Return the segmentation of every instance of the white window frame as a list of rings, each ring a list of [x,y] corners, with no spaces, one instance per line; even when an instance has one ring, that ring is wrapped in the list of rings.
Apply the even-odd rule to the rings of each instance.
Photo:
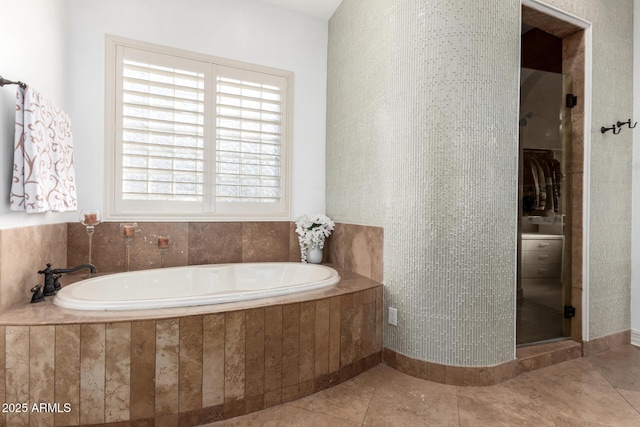
[[[134,40],[111,35],[106,35],[105,128],[105,179],[106,183],[105,200],[106,211],[105,220],[159,220],[163,221],[206,220],[290,220],[291,157],[293,86],[293,72],[242,62]],[[273,75],[286,81],[282,102],[281,150],[280,155],[280,203],[262,203],[234,202],[216,203],[213,194],[215,183],[216,132],[215,127],[215,102],[205,103],[205,136],[205,174],[204,178],[205,192],[204,202],[122,202],[122,182],[117,180],[121,177],[122,141],[121,112],[121,104],[118,100],[122,93],[118,91],[122,77],[122,70],[119,64],[118,52],[121,47],[147,51],[153,54],[170,55],[176,57],[178,61],[198,61],[213,67],[229,67],[247,71]],[[215,96],[215,82],[205,81],[206,98],[211,99]]]

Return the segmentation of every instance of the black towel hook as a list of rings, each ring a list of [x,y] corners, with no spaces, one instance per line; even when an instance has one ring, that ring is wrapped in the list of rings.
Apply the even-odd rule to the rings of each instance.
[[[631,123],[631,119],[627,120],[629,121],[623,122],[618,121],[617,124],[617,125],[619,128],[623,126],[624,125],[628,125],[629,128],[632,129],[636,127],[637,126],[637,122],[636,121],[632,127]]]
[[[611,125],[613,126],[608,128],[604,127],[601,127],[601,131],[603,134],[610,130],[614,131],[613,132],[613,134],[619,134],[621,131],[620,127],[616,133],[616,125]]]

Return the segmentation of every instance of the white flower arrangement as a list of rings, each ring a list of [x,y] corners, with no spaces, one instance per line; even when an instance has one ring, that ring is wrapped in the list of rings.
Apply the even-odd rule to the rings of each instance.
[[[331,233],[334,230],[335,224],[328,216],[318,214],[314,216],[305,215],[296,222],[296,231],[299,236],[298,238],[301,250],[301,261],[306,264],[307,260],[307,254],[309,250],[319,246],[321,250],[324,246],[325,240]]]

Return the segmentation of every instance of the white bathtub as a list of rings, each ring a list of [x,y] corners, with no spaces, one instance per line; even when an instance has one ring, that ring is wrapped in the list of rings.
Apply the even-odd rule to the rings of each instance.
[[[298,263],[239,263],[189,266],[121,273],[87,279],[64,287],[57,294],[54,299],[54,304],[61,307],[79,310],[123,310],[180,307],[223,303],[277,296],[329,287],[339,282],[340,277],[335,270],[327,266]]]

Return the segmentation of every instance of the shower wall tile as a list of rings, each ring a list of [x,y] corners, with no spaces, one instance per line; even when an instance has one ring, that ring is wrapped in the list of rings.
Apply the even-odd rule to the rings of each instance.
[[[80,359],[80,425],[104,423],[105,419],[105,324],[99,324],[95,325],[89,324],[81,324]]]
[[[156,360],[155,369],[155,412],[156,416],[177,413],[179,410],[179,390],[176,386],[179,382],[180,348],[179,319],[156,320],[156,352],[155,356]]]
[[[129,420],[130,416],[129,408],[130,400],[131,338],[131,322],[125,322],[121,323],[106,324],[105,341],[105,423]]]
[[[224,389],[225,333],[225,316],[221,314],[204,315],[203,324],[203,388],[202,405],[204,408],[224,404]]]
[[[155,365],[156,359],[156,321],[137,321],[131,323],[131,376],[130,380],[131,388],[131,395],[136,397],[131,400],[130,407],[131,419],[142,419],[154,417],[155,411],[155,375],[156,369]]]
[[[54,387],[55,381],[54,374],[55,348],[55,326],[44,326],[30,327],[30,333],[29,352],[30,356],[29,365],[29,398],[28,402],[38,403],[42,402],[49,403],[54,403]],[[51,412],[30,412],[30,425],[35,426],[50,426],[54,424],[54,414]]]
[[[64,363],[57,363],[55,369],[55,402],[69,403],[71,411],[67,413],[61,412],[55,414],[55,425],[79,425],[80,405],[79,397],[80,393],[80,325],[57,325],[55,328],[55,360],[64,360]]]

